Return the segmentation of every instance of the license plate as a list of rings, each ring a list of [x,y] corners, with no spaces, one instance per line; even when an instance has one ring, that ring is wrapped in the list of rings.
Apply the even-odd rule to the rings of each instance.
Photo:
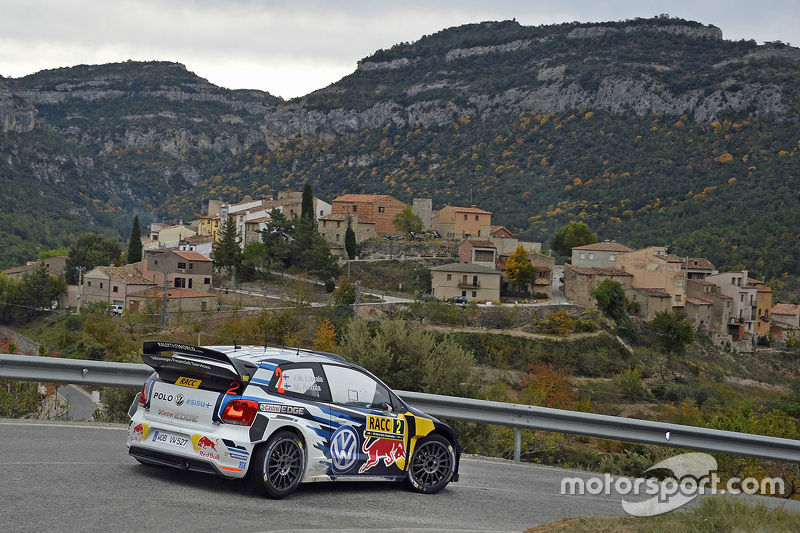
[[[157,431],[156,431],[153,437],[153,442],[157,442],[183,448],[188,443],[189,439],[184,437],[181,437]]]

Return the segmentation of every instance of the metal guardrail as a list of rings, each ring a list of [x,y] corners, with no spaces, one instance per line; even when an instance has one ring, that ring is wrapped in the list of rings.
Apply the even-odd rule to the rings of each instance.
[[[396,391],[405,401],[433,416],[513,428],[515,432],[515,461],[520,461],[521,429],[527,429],[555,432],[621,441],[658,445],[800,463],[800,441],[704,428],[524,405],[403,391]],[[16,355],[0,355],[0,379],[134,388],[138,389],[153,371],[145,364],[121,363]]]

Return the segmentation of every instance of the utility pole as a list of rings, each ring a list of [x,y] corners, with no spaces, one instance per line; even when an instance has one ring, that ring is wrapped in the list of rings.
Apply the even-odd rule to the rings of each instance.
[[[170,282],[165,274],[164,281],[164,285],[162,295],[162,305],[161,326],[167,326],[167,305],[168,289],[171,282]]]
[[[361,281],[357,279],[356,284],[356,289],[354,305],[354,317],[358,320],[359,314],[359,310],[361,291]]]

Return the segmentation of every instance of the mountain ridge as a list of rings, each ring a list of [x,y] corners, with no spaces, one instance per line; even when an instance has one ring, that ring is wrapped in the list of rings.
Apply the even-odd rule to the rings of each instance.
[[[74,199],[88,230],[109,217],[117,221],[101,229],[124,236],[124,218],[134,213],[176,221],[200,213],[210,197],[236,201],[249,194],[255,197],[312,182],[316,194],[329,199],[349,191],[389,193],[405,201],[424,194],[442,203],[481,203],[495,212],[495,220],[528,237],[545,241],[557,226],[573,218],[590,222],[602,238],[627,238],[633,244],[655,237],[691,252],[707,246],[717,265],[746,265],[772,276],[785,266],[759,267],[770,258],[754,216],[730,217],[730,209],[746,209],[738,196],[758,184],[773,191],[755,190],[759,210],[770,204],[783,216],[799,206],[797,195],[782,192],[798,172],[795,141],[800,105],[797,65],[800,50],[782,44],[724,40],[718,27],[677,19],[660,17],[627,21],[525,27],[513,21],[485,22],[452,28],[363,57],[354,72],[334,84],[288,102],[260,91],[232,91],[216,87],[174,62],[133,62],[54,69],[18,79],[0,79],[0,121],[7,136],[0,152],[0,178],[32,193],[31,183],[72,183],[83,193]],[[797,222],[776,220],[768,224],[776,233],[797,234]],[[27,234],[18,237],[45,248],[58,242]],[[726,224],[719,228],[705,224],[708,211]],[[726,245],[752,254],[724,252]],[[665,224],[665,231],[652,231],[652,224]]]

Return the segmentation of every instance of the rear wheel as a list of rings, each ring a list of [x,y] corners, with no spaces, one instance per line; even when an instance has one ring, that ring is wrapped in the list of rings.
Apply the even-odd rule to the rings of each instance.
[[[291,431],[283,430],[272,435],[265,445],[261,446],[256,454],[254,459],[252,479],[256,488],[267,496],[277,499],[284,498],[293,492],[302,480],[305,469],[305,457],[304,444],[298,436]]]
[[[435,434],[421,439],[417,444],[409,462],[408,481],[413,490],[423,493],[435,493],[443,489],[450,481],[454,473],[456,460],[454,448],[450,442],[442,436]]]

